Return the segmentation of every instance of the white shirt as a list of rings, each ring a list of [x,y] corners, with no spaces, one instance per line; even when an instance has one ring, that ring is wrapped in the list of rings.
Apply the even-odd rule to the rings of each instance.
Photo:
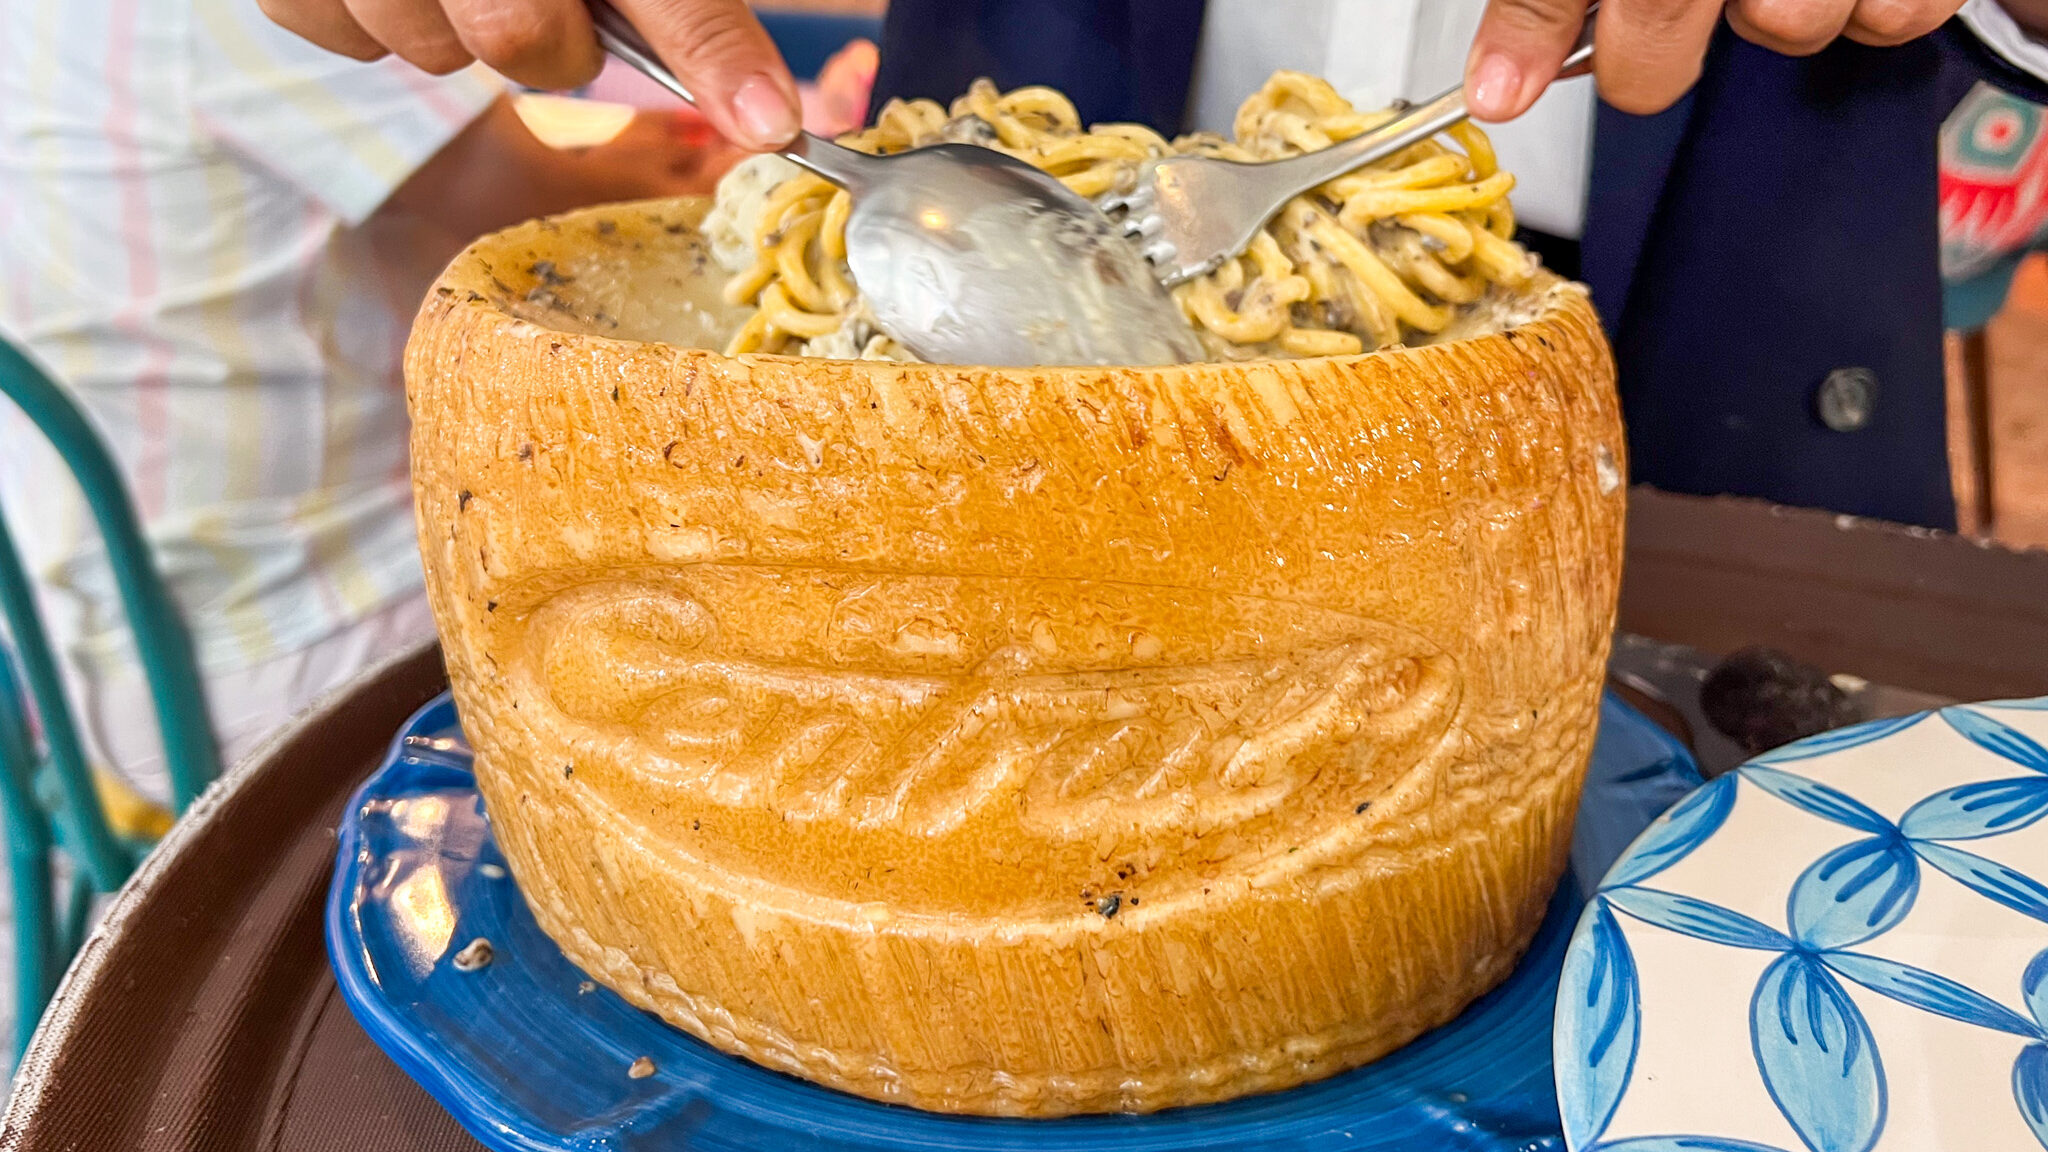
[[[407,475],[407,418],[398,361],[413,305],[382,290],[390,244],[359,226],[410,175],[503,90],[487,73],[432,78],[394,59],[366,65],[327,53],[270,23],[252,0],[9,0],[0,6],[0,329],[82,402],[122,469],[164,573],[210,670],[247,668],[318,641],[421,587]],[[0,496],[67,654],[86,669],[119,666],[128,636],[104,552],[60,461],[13,407],[0,401]]]
[[[1967,0],[1958,15],[1977,38],[2012,65],[2044,80],[2048,80],[2048,47],[2030,37],[1995,0]]]
[[[1359,108],[1380,108],[1399,98],[1419,102],[1457,85],[1487,0],[1209,0],[1191,93],[1190,127],[1228,133],[1237,105],[1277,69],[1288,68],[1322,75]],[[1540,231],[1576,239],[1582,231],[1596,100],[1590,77],[1555,83],[1524,118],[1487,128],[1505,169],[1517,175],[1512,198],[1519,221]],[[2048,48],[2027,36],[1994,0],[1967,0],[1959,15],[1977,37],[2015,66],[2048,80]]]

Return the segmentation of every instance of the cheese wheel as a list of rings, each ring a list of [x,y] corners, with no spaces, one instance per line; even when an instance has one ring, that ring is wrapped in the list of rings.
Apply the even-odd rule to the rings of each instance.
[[[838,1089],[933,1110],[1015,1116],[1150,1110],[1284,1088],[1370,1061],[1449,1019],[1509,973],[1537,927],[1565,861],[1615,614],[1623,524],[1622,441],[1611,358],[1583,289],[1546,277],[1504,309],[1505,331],[1366,356],[1153,368],[993,368],[715,355],[731,323],[697,225],[706,205],[687,200],[607,207],[521,226],[480,241],[449,267],[421,310],[407,354],[418,521],[430,595],[494,834],[539,924],[594,980],[722,1050]]]

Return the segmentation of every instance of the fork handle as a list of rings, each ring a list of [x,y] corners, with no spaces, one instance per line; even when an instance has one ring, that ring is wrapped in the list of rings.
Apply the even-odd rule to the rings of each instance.
[[[1461,84],[1411,109],[1383,125],[1325,149],[1260,166],[1297,189],[1295,195],[1430,138],[1469,117]],[[1576,43],[1557,73],[1562,78],[1577,74],[1591,61],[1598,1],[1587,6],[1586,17]]]

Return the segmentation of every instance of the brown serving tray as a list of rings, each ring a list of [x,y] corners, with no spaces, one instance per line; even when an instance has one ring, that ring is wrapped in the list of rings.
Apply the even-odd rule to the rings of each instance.
[[[403,719],[446,686],[436,650],[424,647],[372,671],[307,714],[234,771],[194,807],[120,894],[73,966],[25,1060],[0,1133],[0,1152],[117,1152],[128,1149],[227,1152],[474,1152],[479,1146],[368,1041],[337,996],[324,951],[322,916],[338,817],[351,790],[379,763]],[[2048,553],[2017,553],[1952,537],[1739,500],[1694,498],[1634,492],[1621,624],[1628,631],[1713,652],[1764,642],[1823,667],[1925,694],[1964,699],[2048,694]]]

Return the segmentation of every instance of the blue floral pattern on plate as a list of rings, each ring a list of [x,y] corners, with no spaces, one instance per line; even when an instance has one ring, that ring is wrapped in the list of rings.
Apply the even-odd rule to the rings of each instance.
[[[1555,1037],[1560,1112],[1569,1146],[1577,1152],[1870,1152],[1875,1149],[2048,1148],[2048,884],[2048,752],[2048,701],[2016,701],[1946,709],[1854,726],[1777,749],[1698,789],[1651,825],[1614,866],[1582,913],[1561,976]]]
[[[1654,725],[1616,700],[1605,702],[1569,875],[1525,960],[1504,984],[1450,1023],[1375,1064],[1288,1092],[1148,1115],[1016,1121],[929,1114],[843,1095],[723,1055],[585,980],[535,924],[491,839],[453,708],[445,696],[414,716],[344,814],[327,922],[328,948],[342,996],[372,1038],[485,1144],[499,1150],[896,1149],[1429,1149],[1433,1152],[1556,1152],[1563,1147],[1550,1064],[1551,1011],[1572,920],[1616,854],[1662,810],[1700,783],[1688,753]],[[477,936],[491,941],[494,959],[480,971],[458,971],[453,956]],[[641,1055],[654,1062],[654,1074],[634,1080],[625,1071]]]

